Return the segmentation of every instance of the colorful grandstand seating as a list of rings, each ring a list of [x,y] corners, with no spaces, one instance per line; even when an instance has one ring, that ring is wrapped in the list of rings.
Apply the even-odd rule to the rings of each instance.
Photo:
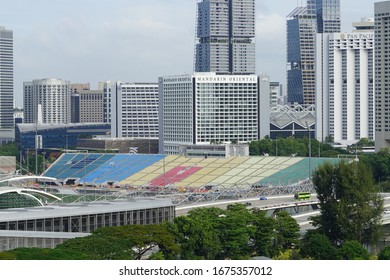
[[[151,187],[152,186],[163,186],[177,183],[194,173],[201,169],[201,167],[183,166],[178,166],[161,175],[155,179],[150,182]]]
[[[291,157],[271,157],[267,156],[216,158],[206,158],[200,157],[192,158],[174,155],[165,156],[161,155],[119,154],[64,154],[43,174],[46,176],[55,177],[63,181],[69,178],[77,179],[76,183],[85,183],[95,185],[116,184],[136,187],[159,186],[169,185],[171,187],[201,187],[207,185],[220,185],[227,186],[240,185],[245,186],[257,184],[285,185],[298,182],[307,178],[309,174],[308,169],[310,165],[312,170],[325,161],[338,162],[338,159],[309,158]]]

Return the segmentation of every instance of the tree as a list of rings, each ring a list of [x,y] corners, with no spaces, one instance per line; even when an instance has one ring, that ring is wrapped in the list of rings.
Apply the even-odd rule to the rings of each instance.
[[[258,156],[262,156],[266,154],[270,155],[273,154],[274,154],[274,150],[272,142],[268,137],[258,141],[252,141],[249,146],[250,155]]]
[[[251,253],[250,240],[255,230],[252,224],[252,215],[244,204],[235,204],[233,205],[229,205],[224,215],[217,220],[217,227],[219,230],[219,236],[222,248],[219,258],[222,259],[248,259]]]
[[[341,259],[348,260],[367,260],[369,257],[368,251],[357,241],[355,240],[351,240],[349,241],[345,241],[339,249],[339,255]]]
[[[0,144],[0,156],[14,156],[18,157],[19,155],[19,150],[16,144],[14,143],[6,143],[4,144]]]
[[[40,248],[19,248],[5,252],[0,252],[0,260],[86,260],[87,256],[82,253],[76,251],[64,249],[60,249],[54,248],[56,249]]]
[[[390,150],[388,149],[383,149],[377,153],[363,156],[362,158],[363,162],[364,162],[371,168],[373,175],[375,181],[378,182],[386,181],[390,176]]]
[[[167,224],[171,233],[172,233],[175,238],[176,243],[180,245],[181,253],[181,259],[190,260],[199,259],[203,259],[207,260],[216,259],[216,256],[221,252],[221,246],[218,234],[214,228],[212,220],[194,216],[190,214],[189,216],[182,216],[176,217],[173,224]]]
[[[173,259],[178,254],[178,247],[175,243],[173,237],[165,226],[161,225],[124,225],[126,226],[100,228],[93,232],[91,236],[81,238],[71,239],[66,241],[57,247],[81,252],[89,257],[89,259],[104,260],[125,260],[140,259],[144,257],[149,253],[152,254],[154,249],[159,250],[165,259]]]
[[[301,252],[302,256],[312,258],[316,260],[334,260],[338,259],[338,253],[337,249],[330,241],[325,235],[316,233],[316,232],[311,230],[307,231],[301,245]]]
[[[202,256],[206,259],[244,259],[248,258],[252,251],[251,244],[251,238],[255,229],[252,225],[253,215],[243,204],[228,205],[226,210],[215,208],[202,208],[195,209],[189,212],[188,218],[192,220],[192,228],[197,231],[200,238],[196,240],[197,237],[188,237],[185,246],[192,245],[190,251],[195,252],[194,256]],[[185,247],[182,246],[182,255],[187,255],[183,251]]]
[[[275,220],[271,217],[266,217],[266,211],[259,210],[254,208],[253,213],[254,217],[253,218],[253,225],[255,228],[253,235],[254,250],[256,251],[257,255],[271,257],[275,254],[274,250],[273,243],[275,236],[275,225],[276,227]]]
[[[328,143],[333,143],[334,141],[334,139],[332,135],[327,136],[325,138],[325,142]]]
[[[318,228],[319,233],[326,235],[335,246],[341,244],[346,240],[358,240],[361,244],[370,245],[375,244],[379,237],[380,221],[383,208],[383,200],[378,192],[378,188],[373,184],[372,175],[368,167],[363,162],[356,162],[348,163],[343,161],[336,165],[326,163],[318,168],[313,174],[313,182],[319,201],[320,211],[320,215],[311,218],[314,226]]]
[[[390,246],[386,246],[380,253],[378,257],[379,260],[390,260]]]
[[[70,250],[86,256],[87,259],[92,260],[131,260],[135,259],[135,253],[131,250],[132,246],[132,242],[130,240],[126,240],[122,238],[104,237],[100,237],[93,235],[90,236],[72,239],[70,239],[59,245],[54,250]]]
[[[279,252],[294,248],[294,247],[299,241],[300,232],[300,228],[295,219],[290,216],[287,212],[283,211],[277,213],[275,217],[275,243],[274,241],[276,251]]]

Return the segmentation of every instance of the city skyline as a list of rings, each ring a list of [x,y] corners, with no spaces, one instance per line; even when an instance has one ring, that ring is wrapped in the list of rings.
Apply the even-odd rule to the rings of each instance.
[[[69,80],[73,83],[90,82],[92,88],[96,88],[98,82],[109,80],[119,80],[133,82],[156,82],[159,76],[181,73],[192,74],[195,42],[196,0],[173,0],[125,1],[121,0],[93,2],[89,0],[80,2],[59,0],[55,1],[40,0],[32,2],[25,1],[1,3],[1,20],[0,25],[14,32],[14,92],[17,107],[23,104],[23,81],[52,77]],[[269,75],[272,81],[278,81],[286,85],[286,16],[295,7],[303,1],[267,0],[256,0],[256,74],[265,73]],[[374,0],[356,2],[351,0],[343,0],[341,4],[342,32],[351,32],[353,22],[359,21],[363,17],[374,17]]]

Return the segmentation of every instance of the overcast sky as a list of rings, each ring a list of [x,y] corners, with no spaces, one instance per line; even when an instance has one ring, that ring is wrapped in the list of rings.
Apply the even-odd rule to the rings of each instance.
[[[52,77],[68,80],[74,83],[83,83],[90,82],[93,90],[99,81],[156,82],[159,76],[192,73],[193,69],[196,0],[14,0],[0,0],[0,25],[14,31],[14,78],[16,106],[22,106],[23,81]],[[303,1],[291,0],[256,0],[256,24],[257,74],[264,73],[270,75],[271,80],[285,83],[286,61],[286,15]],[[365,17],[373,17],[375,0],[341,0],[342,32],[352,31],[351,23]]]

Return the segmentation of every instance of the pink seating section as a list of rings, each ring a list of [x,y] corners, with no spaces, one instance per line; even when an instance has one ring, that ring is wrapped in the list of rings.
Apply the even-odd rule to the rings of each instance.
[[[162,186],[177,183],[198,171],[199,170],[203,168],[201,167],[182,166],[178,166],[174,168],[152,180],[149,185],[152,186]]]

